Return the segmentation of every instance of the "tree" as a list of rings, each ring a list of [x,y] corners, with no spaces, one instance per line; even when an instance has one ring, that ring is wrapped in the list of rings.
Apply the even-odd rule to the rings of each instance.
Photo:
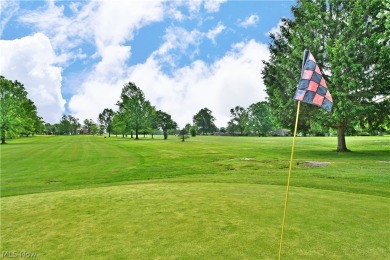
[[[91,126],[90,134],[91,133],[93,135],[97,134],[98,132],[99,134],[99,129],[97,124],[93,122]]]
[[[77,133],[77,129],[81,127],[81,124],[79,123],[79,119],[74,117],[70,115],[68,115],[68,119],[70,126],[70,131],[72,134],[76,134]]]
[[[204,135],[206,135],[215,131],[216,129],[216,127],[214,123],[215,119],[216,118],[212,115],[212,111],[207,108],[203,108],[195,115],[194,115],[193,119],[194,125],[196,125],[200,132]]]
[[[105,130],[108,132],[109,136],[109,138],[112,130],[112,123],[114,115],[114,111],[111,109],[105,108],[102,113],[99,114],[98,119],[99,123],[104,127],[104,131]]]
[[[240,131],[240,135],[243,135],[245,129],[248,125],[248,114],[246,110],[242,107],[241,106],[237,106],[234,108],[230,109],[231,117],[231,123],[236,125],[239,131]]]
[[[147,129],[150,125],[153,114],[153,109],[149,101],[145,99],[143,91],[137,87],[134,83],[130,82],[125,84],[122,90],[121,94],[120,99],[117,103],[120,112],[123,116],[123,120],[126,122],[126,126],[130,128],[135,130],[136,135],[136,139],[138,139],[139,130],[143,129]]]
[[[248,114],[249,126],[250,124],[252,130],[258,134],[260,137],[261,135],[265,136],[272,130],[273,124],[271,109],[268,102],[264,101],[253,104],[251,104],[248,109]]]
[[[22,108],[24,116],[23,117],[21,126],[20,135],[29,136],[30,134],[33,135],[37,132],[39,132],[43,130],[43,123],[42,118],[38,116],[37,111],[37,109],[33,101],[27,99],[22,103]]]
[[[0,75],[0,128],[1,144],[6,144],[6,137],[14,137],[24,132],[29,134],[36,132],[36,127],[40,127],[42,122],[40,117],[38,117],[35,105],[31,100],[27,98],[27,93],[22,83],[15,81],[11,81]]]
[[[91,134],[93,130],[96,130],[92,128],[95,126],[96,126],[96,125],[92,119],[86,119],[82,122],[84,123],[84,127],[87,129],[87,133],[90,134]]]
[[[184,128],[181,130],[180,129],[179,135],[179,139],[183,140],[181,141],[184,142],[185,140],[185,139],[189,138],[187,130]]]
[[[176,122],[172,120],[171,115],[168,114],[160,110],[158,110],[156,114],[156,119],[157,117],[156,123],[157,121],[157,126],[161,128],[163,132],[164,136],[164,139],[167,139],[168,135],[168,130],[177,128],[177,124]]]
[[[112,124],[113,130],[116,135],[119,133],[122,134],[123,139],[124,137],[124,136],[126,132],[127,126],[126,128],[126,123],[123,117],[124,117],[123,114],[119,113],[115,113],[113,117]]]
[[[187,133],[189,133],[191,128],[194,127],[189,123],[187,123],[184,128],[186,129]]]
[[[51,135],[56,134],[56,131],[55,126],[49,123],[45,123],[44,125],[45,129],[45,134]]]
[[[385,9],[385,1],[377,0],[368,1],[326,0],[313,1],[307,0],[299,0],[296,6],[292,8],[294,19],[283,19],[280,34],[271,35],[270,51],[271,55],[270,61],[266,62],[262,74],[272,108],[279,117],[281,123],[285,126],[292,126],[294,121],[296,105],[292,99],[300,74],[303,49],[310,49],[314,53],[319,67],[323,69],[323,74],[333,99],[333,110],[330,115],[321,109],[302,103],[299,124],[299,129],[306,131],[310,128],[310,121],[318,122],[326,126],[337,129],[338,140],[337,151],[341,152],[348,151],[345,140],[346,130],[357,123],[363,116],[371,116],[374,111],[389,111],[388,99],[390,92],[389,86],[390,56],[389,41],[383,41],[386,30],[385,22],[387,18],[382,14]],[[384,118],[374,118],[378,123],[383,122]],[[381,101],[379,97],[385,97]]]
[[[192,137],[196,137],[197,132],[196,131],[195,127],[191,127],[189,131]]]
[[[67,116],[65,115],[64,114],[61,118],[60,122],[59,123],[59,130],[60,134],[71,134],[71,127],[70,122]]]

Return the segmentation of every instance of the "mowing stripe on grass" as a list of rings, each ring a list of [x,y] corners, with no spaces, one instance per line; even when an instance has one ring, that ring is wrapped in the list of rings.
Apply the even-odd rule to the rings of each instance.
[[[280,234],[280,218],[283,208],[284,187],[269,185],[221,183],[146,183],[137,185],[128,185],[17,196],[2,198],[2,223],[1,227],[2,241],[1,251],[19,251],[36,252],[40,259],[92,259],[97,257],[116,259],[172,259],[176,258],[197,259],[275,259],[278,251],[278,241]],[[288,259],[385,259],[390,253],[388,246],[390,225],[388,221],[390,199],[376,196],[292,187],[290,195],[289,216],[286,223],[284,251],[283,256]]]

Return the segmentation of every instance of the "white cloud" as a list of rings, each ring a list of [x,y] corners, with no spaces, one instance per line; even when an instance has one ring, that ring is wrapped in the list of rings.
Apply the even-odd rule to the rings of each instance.
[[[190,11],[190,12],[194,13],[198,13],[200,10],[202,4],[202,0],[190,0],[186,1],[182,1],[186,3]]]
[[[119,99],[122,87],[124,83],[126,83],[124,79],[122,78],[113,82],[108,81],[104,81],[97,79],[93,79],[92,77],[85,81],[82,85],[79,92],[73,96],[69,102],[68,106],[71,114],[77,118],[79,118],[81,123],[85,119],[91,119],[97,121],[98,114],[102,112],[106,108],[110,108],[116,110],[116,103]]]
[[[205,8],[207,12],[211,13],[218,12],[221,4],[225,3],[228,0],[205,0],[204,4],[204,8]]]
[[[178,55],[173,53],[175,52],[193,58],[198,52],[198,47],[204,37],[204,33],[201,32],[196,29],[188,32],[185,28],[172,26],[167,28],[166,33],[163,38],[165,42],[160,46],[158,50],[154,51],[151,56],[153,56],[161,62],[169,64],[169,66],[174,67],[176,66],[176,62],[175,57]]]
[[[182,128],[187,123],[192,123],[192,117],[201,109],[205,107],[210,108],[217,120],[217,126],[226,126],[230,116],[230,109],[238,105],[246,108],[251,104],[265,99],[265,87],[260,76],[260,72],[262,65],[261,60],[267,60],[269,53],[266,45],[252,40],[248,42],[241,42],[232,46],[231,50],[220,59],[211,64],[207,64],[199,59],[189,65],[178,69],[174,73],[168,74],[163,71],[160,65],[160,57],[151,55],[145,63],[136,65],[129,68],[127,75],[113,82],[92,80],[92,78],[82,86],[82,91],[73,97],[69,103],[72,114],[81,119],[90,118],[95,119],[104,108],[111,108],[116,109],[115,105],[119,98],[123,85],[129,81],[133,82],[144,91],[146,97],[156,107],[172,115],[173,119],[177,121]]]
[[[79,87],[68,86],[69,91],[76,94],[70,99],[68,106],[69,112],[80,119],[91,118],[95,120],[101,108],[114,107],[120,92],[121,87],[124,82],[123,77],[127,73],[126,62],[131,56],[131,47],[123,44],[132,39],[136,30],[150,23],[163,20],[163,10],[162,1],[152,0],[154,1],[93,1],[84,5],[76,3],[69,6],[73,13],[65,15],[63,5],[59,2],[49,1],[47,5],[39,10],[30,11],[20,18],[22,22],[33,25],[39,30],[48,35],[52,42],[55,51],[60,54],[55,59],[65,67],[70,60],[87,58],[81,48],[87,41],[96,46],[96,52],[91,58],[99,60],[89,73],[84,75],[84,81],[79,83]],[[44,113],[49,113],[49,110]]]
[[[103,58],[97,65],[94,73],[93,78],[98,78],[107,81],[115,80],[121,77],[125,71],[126,61],[129,57],[131,48],[128,46],[113,45],[111,46],[107,46],[103,49],[101,54]]]
[[[252,16],[247,17],[244,21],[240,22],[240,26],[246,28],[250,26],[255,26],[259,21],[259,16],[255,15],[250,15]]]
[[[222,24],[220,22],[214,29],[210,29],[207,33],[206,35],[208,39],[209,38],[213,43],[214,44],[216,44],[216,42],[215,38],[225,29],[227,28]]]
[[[275,35],[280,34],[280,28],[284,23],[281,21],[279,21],[277,25],[270,30],[270,31],[266,33],[266,34],[268,37],[271,33]]]
[[[155,1],[101,1],[98,10],[94,13],[93,24],[94,22],[93,28],[95,37],[95,41],[98,48],[99,52],[107,46],[122,44],[124,41],[132,39],[136,30],[150,23],[162,20],[163,18],[163,8],[162,1],[153,0]]]
[[[168,75],[162,71],[158,64],[158,61],[151,57],[143,64],[133,67],[129,75],[129,80],[135,82],[139,87],[143,89],[147,98],[160,109],[170,113],[174,119],[183,127],[187,123],[191,123],[193,115],[202,108],[206,107],[212,110],[218,126],[226,126],[230,116],[229,110],[235,106],[240,105],[246,108],[251,104],[265,99],[266,94],[264,90],[265,88],[259,73],[262,65],[261,60],[268,59],[269,52],[266,45],[252,40],[248,42],[236,44],[225,56],[211,64],[207,64],[202,61],[198,60],[189,65],[177,70],[172,75]]]
[[[91,29],[94,24],[91,19],[91,15],[96,11],[97,6],[97,2],[91,2],[81,7],[77,5],[73,4],[71,9],[73,10],[72,16],[69,17],[64,15],[64,6],[58,6],[52,1],[48,1],[48,5],[40,8],[41,9],[26,12],[19,18],[21,22],[34,26],[39,31],[43,33],[49,37],[55,51],[64,55],[69,59],[74,56],[71,50],[78,47],[86,41],[92,41],[93,31]]]
[[[42,32],[37,34],[14,40],[0,40],[0,46],[1,50],[0,55],[0,73],[10,80],[17,80],[24,85],[28,93],[28,97],[34,102],[37,107],[38,113],[46,122],[58,122],[64,111],[65,100],[62,98],[61,91],[61,68],[55,65],[57,57],[54,52],[49,39]]]
[[[201,12],[202,6],[206,12],[209,13],[215,13],[219,11],[220,7],[223,3],[227,2],[227,0],[172,0],[169,1],[166,1],[168,5],[169,6],[173,9],[175,9],[178,7],[184,6],[189,9],[188,10],[190,14],[190,17],[194,18],[195,16]]]
[[[152,0],[154,1],[92,1],[85,5],[81,5],[77,3],[71,4],[70,8],[73,13],[67,16],[64,13],[65,7],[52,1],[48,1],[48,5],[38,10],[30,11],[24,14],[20,19],[24,23],[33,25],[40,31],[46,34],[50,38],[56,52],[61,54],[65,57],[64,62],[70,59],[86,58],[80,51],[80,46],[86,42],[95,43],[97,50],[97,55],[104,59],[103,55],[108,52],[104,48],[112,48],[113,45],[119,46],[128,40],[132,39],[136,30],[150,23],[162,20],[164,15],[162,1]]]

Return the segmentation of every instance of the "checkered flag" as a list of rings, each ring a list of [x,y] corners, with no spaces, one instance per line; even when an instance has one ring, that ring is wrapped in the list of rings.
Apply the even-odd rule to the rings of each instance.
[[[332,107],[333,103],[332,98],[326,84],[318,65],[313,56],[309,51],[307,58],[303,67],[301,79],[297,87],[297,90],[294,99],[300,101],[311,104],[316,105],[325,109],[326,111],[331,112]]]

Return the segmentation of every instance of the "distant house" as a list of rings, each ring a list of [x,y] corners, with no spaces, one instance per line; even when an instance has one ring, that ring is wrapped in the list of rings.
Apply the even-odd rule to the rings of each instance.
[[[272,131],[271,134],[273,136],[289,136],[291,135],[291,131],[287,129],[277,129],[279,130]]]
[[[88,129],[84,127],[80,128],[78,128],[77,131],[78,134],[88,134]]]

